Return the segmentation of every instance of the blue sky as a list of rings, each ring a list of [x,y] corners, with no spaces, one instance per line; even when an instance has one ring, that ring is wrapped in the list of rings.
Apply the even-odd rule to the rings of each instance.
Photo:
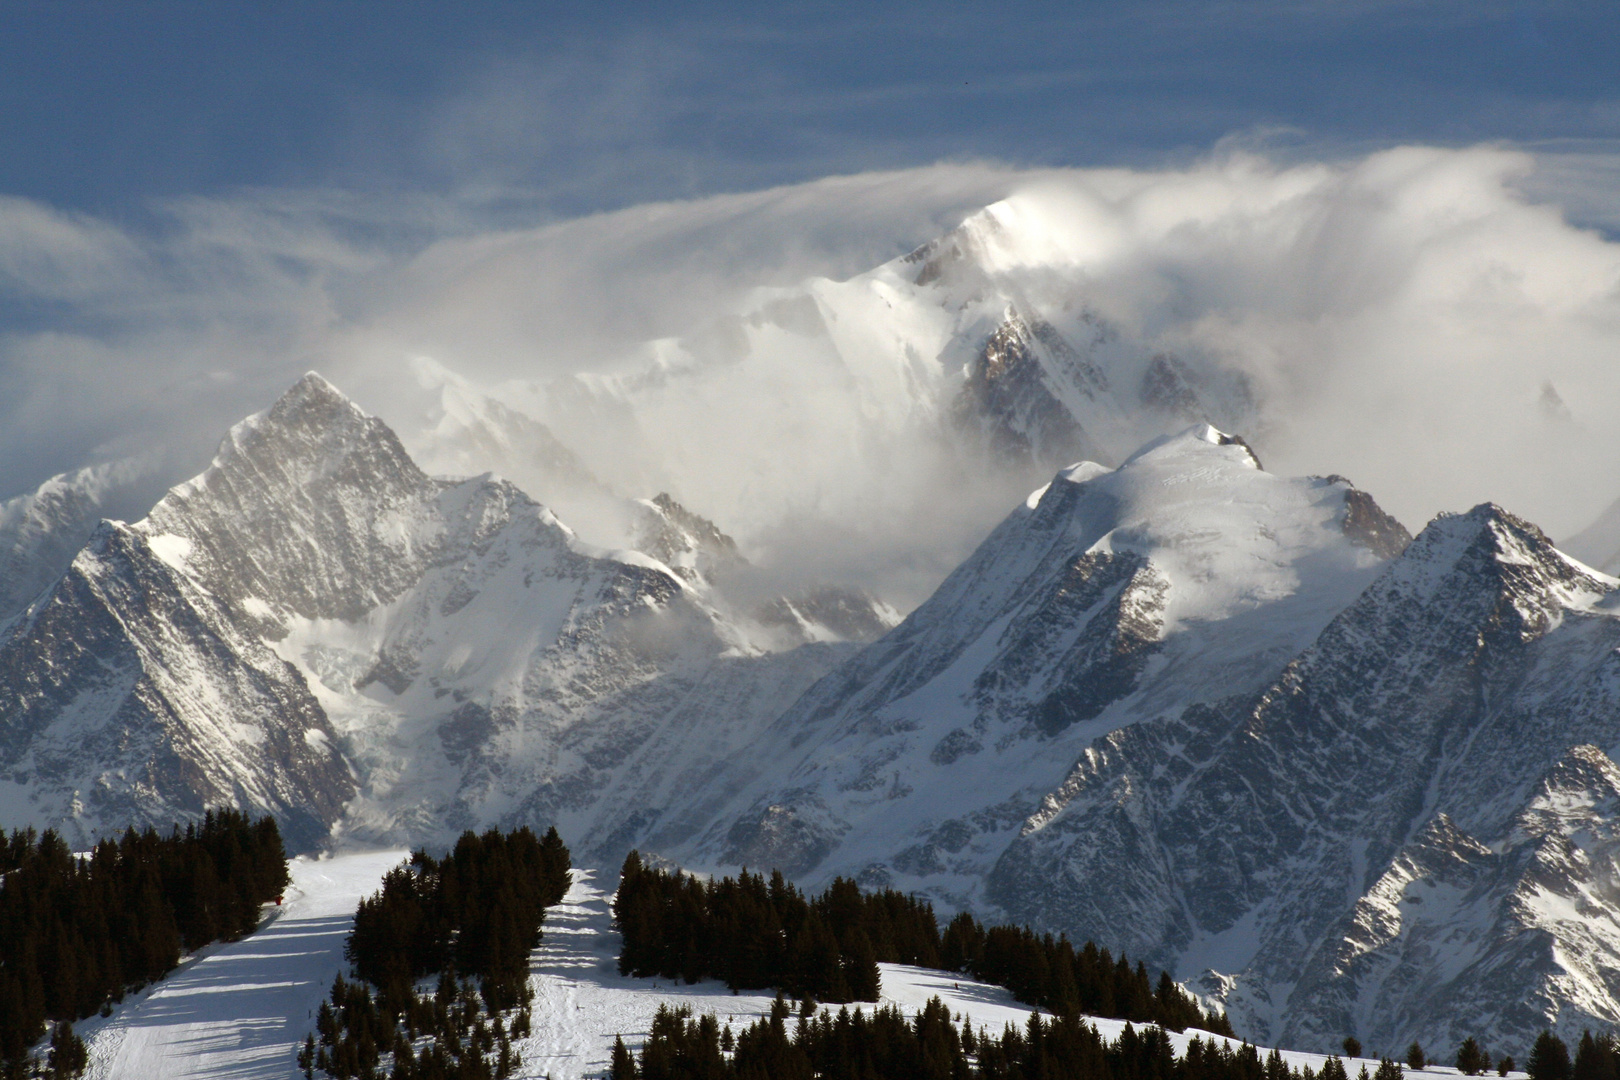
[[[1204,153],[1231,136],[1316,155],[1412,141],[1457,145],[1498,139],[1530,144],[1620,138],[1620,4],[1587,2],[1219,0],[997,5],[795,4],[786,15],[759,4],[647,5],[531,3],[74,3],[0,2],[0,192],[116,217],[137,213],[154,198],[219,194],[251,187],[437,193],[555,216],[943,160],[990,159],[1016,165],[1164,164]]]

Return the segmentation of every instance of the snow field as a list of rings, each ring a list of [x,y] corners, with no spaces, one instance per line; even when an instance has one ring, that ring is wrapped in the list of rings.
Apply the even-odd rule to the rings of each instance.
[[[294,1062],[296,1047],[314,1027],[314,1015],[338,971],[347,972],[342,949],[359,900],[379,889],[382,876],[409,854],[403,850],[365,852],[320,859],[297,858],[290,863],[292,879],[283,903],[255,933],[239,941],[210,946],[193,955],[165,979],[124,1001],[108,1019],[92,1018],[75,1029],[84,1037],[91,1060],[86,1075],[91,1080],[180,1080],[207,1078],[285,1080],[299,1075]]]
[[[249,938],[203,949],[163,981],[127,999],[107,1018],[92,1018],[78,1027],[90,1053],[90,1080],[191,1080],[291,1080],[299,1076],[294,1058],[336,973],[347,971],[342,949],[358,901],[379,889],[382,876],[408,853],[391,849],[292,861],[287,901]],[[516,1077],[580,1080],[604,1075],[615,1036],[639,1048],[660,1005],[687,1006],[696,1014],[712,1013],[736,1032],[769,1012],[773,994],[733,994],[714,980],[692,985],[620,976],[617,971],[618,935],[611,926],[610,895],[596,884],[598,871],[576,869],[570,893],[546,916],[543,941],[531,960],[532,1034],[515,1044],[523,1059]],[[1024,1025],[1030,1011],[1002,989],[923,968],[882,964],[882,1002],[915,1014],[934,995],[978,1028],[999,1034],[1005,1024]],[[1321,1068],[1323,1055],[1284,1052],[1288,1064]],[[1094,1020],[1104,1037],[1115,1038],[1125,1025],[1120,1020]],[[1179,1054],[1194,1033],[1170,1036]],[[1440,1068],[1412,1076],[1457,1076],[1454,1069]],[[1352,1079],[1362,1061],[1346,1061]]]
[[[517,1076],[566,1080],[600,1077],[607,1070],[614,1038],[621,1035],[633,1049],[642,1045],[659,1005],[688,1006],[696,1016],[710,1012],[736,1032],[769,1013],[774,994],[734,994],[712,979],[693,985],[618,975],[619,934],[611,928],[610,896],[595,884],[596,871],[576,870],[574,884],[563,903],[547,914],[542,944],[535,954],[530,982],[535,991],[531,1037],[516,1044],[524,1060]],[[1023,1024],[1031,1011],[998,987],[953,979],[946,973],[901,965],[882,964],[883,1005],[896,1005],[914,1014],[933,996],[941,996],[954,1014],[965,1013],[975,1025],[999,1032],[1005,1023]]]

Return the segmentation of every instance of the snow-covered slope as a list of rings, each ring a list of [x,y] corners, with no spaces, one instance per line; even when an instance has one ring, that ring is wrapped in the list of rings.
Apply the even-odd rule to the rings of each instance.
[[[1620,499],[1611,504],[1585,529],[1561,543],[1561,548],[1590,565],[1609,573],[1620,572]]]
[[[293,862],[288,900],[258,932],[238,942],[210,947],[161,983],[124,1001],[109,1019],[93,1018],[78,1027],[90,1053],[89,1080],[118,1080],[135,1076],[285,1080],[295,1075],[294,1056],[334,975],[344,970],[341,947],[358,900],[379,888],[382,875],[403,853],[383,851]],[[588,871],[575,871],[574,884],[562,903],[546,914],[541,945],[531,958],[532,1035],[514,1044],[523,1061],[514,1077],[584,1080],[605,1075],[615,1037],[639,1048],[660,1005],[685,1006],[737,1031],[770,1012],[771,996],[733,993],[712,980],[691,985],[617,975],[618,940],[605,893],[613,884]],[[881,966],[882,1004],[915,1014],[934,996],[978,1028],[998,1035],[1006,1024],[1021,1026],[1030,1012],[1000,988],[925,969],[885,964]],[[1319,1070],[1325,1058],[1310,1053],[1284,1053],[1288,1065]],[[1123,1022],[1102,1019],[1094,1021],[1105,1038],[1118,1038]],[[1436,1080],[1455,1071],[1408,1072],[1416,1080]],[[1178,1054],[1195,1033],[1190,1031],[1170,1037]]]
[[[1264,686],[1367,584],[1405,532],[1342,479],[1284,479],[1263,472],[1246,446],[1206,426],[1151,444],[1114,472],[1088,462],[1064,471],[1006,520],[929,600],[894,631],[821,682],[775,725],[761,759],[788,764],[760,777],[684,856],[730,864],[774,865],[819,881],[839,872],[928,892],[952,905],[985,907],[985,877],[1027,821],[1057,790],[1091,740],[1127,724],[1175,715],[1192,703]],[[1364,519],[1384,530],[1372,543]]]
[[[347,971],[342,948],[359,901],[379,890],[382,876],[409,853],[388,850],[349,854],[335,859],[297,858],[290,863],[291,882],[283,906],[270,908],[258,931],[237,942],[211,944],[192,956],[165,979],[127,997],[108,1018],[93,1017],[76,1026],[90,1053],[86,1077],[99,1080],[147,1077],[206,1080],[228,1077],[289,1079],[296,1076],[295,1049],[313,1027],[315,1015],[336,974]]]
[[[103,518],[123,512],[125,505],[140,501],[142,490],[152,485],[158,470],[155,458],[128,458],[76,470],[52,477],[34,491],[0,502],[0,623],[14,616],[62,574]]]
[[[649,845],[693,864],[780,866],[813,885],[839,874],[926,892],[945,905],[1095,940],[1177,970],[1230,1009],[1241,1030],[1290,1045],[1327,1049],[1352,1032],[1374,1046],[1453,1045],[1468,1033],[1516,1046],[1546,1024],[1568,1033],[1620,1019],[1620,908],[1611,858],[1613,753],[1620,742],[1620,600],[1615,581],[1560,554],[1535,527],[1492,505],[1435,520],[1416,541],[1344,480],[1270,477],[1244,446],[1206,427],[1149,446],[1113,471],[1089,464],[1063,471],[1013,515],[901,626],[823,680],[768,731],[753,756],[765,763],[694,844]]]
[[[1105,941],[1193,975],[1208,967],[1236,978],[1204,977],[1245,1031],[1289,1045],[1330,1047],[1348,1031],[1380,1045],[1453,1044],[1469,1033],[1515,1045],[1548,1023],[1569,1034],[1618,1015],[1620,922],[1606,840],[1612,826],[1612,763],[1588,742],[1612,749],[1620,739],[1614,582],[1562,556],[1534,527],[1490,505],[1437,520],[1267,685],[1243,692],[1240,678],[1184,708],[1134,718],[1090,745],[997,854],[984,894],[1010,918]],[[1178,684],[1167,667],[1153,674],[1160,694]]]
[[[350,838],[434,840],[489,822],[559,823],[576,839],[598,838],[605,858],[623,855],[622,828],[685,805],[681,775],[690,768],[709,779],[726,768],[726,749],[775,716],[843,654],[834,645],[771,653],[693,582],[647,554],[589,550],[549,512],[509,483],[487,476],[462,481],[434,480],[417,467],[387,425],[361,411],[317,375],[309,375],[266,412],[233,427],[207,471],[172,490],[135,526],[107,522],[60,582],[6,629],[0,651],[0,787],[6,825],[60,826],[78,841],[134,824],[166,827],[220,801],[278,814],[296,845],[319,844],[333,828]],[[664,747],[650,774],[633,760],[651,742]],[[704,737],[668,740],[702,720]]]

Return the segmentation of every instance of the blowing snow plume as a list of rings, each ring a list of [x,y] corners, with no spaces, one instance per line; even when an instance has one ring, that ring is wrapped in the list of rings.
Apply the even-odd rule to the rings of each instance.
[[[507,474],[601,546],[629,544],[633,501],[664,492],[735,538],[766,593],[828,580],[863,586],[910,607],[1042,476],[1078,457],[1115,465],[1145,440],[1204,420],[1241,433],[1270,470],[1348,475],[1410,525],[1491,498],[1563,534],[1579,529],[1620,491],[1620,436],[1606,420],[1620,402],[1610,366],[1620,339],[1620,247],[1523,194],[1536,160],[1510,150],[1403,147],[1343,162],[1284,165],[1250,155],[1224,155],[1185,169],[1022,172],[964,165],[835,179],[765,192],[638,208],[526,230],[491,230],[439,208],[399,204],[387,221],[345,199],[269,197],[170,208],[175,227],[154,238],[12,200],[1,209],[6,291],[53,314],[5,341],[0,357],[18,387],[4,425],[5,488],[20,491],[66,469],[176,440],[179,414],[218,429],[314,364],[387,420],[429,470]],[[118,381],[150,389],[113,397],[100,388]]]

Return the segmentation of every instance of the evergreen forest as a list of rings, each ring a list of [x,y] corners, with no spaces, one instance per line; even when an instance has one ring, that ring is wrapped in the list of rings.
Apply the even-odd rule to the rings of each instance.
[[[447,856],[439,860],[420,849],[384,877],[382,890],[360,903],[345,950],[357,982],[338,977],[297,1060],[307,1077],[318,1071],[341,1080],[391,1077],[395,1080],[504,1080],[520,1062],[510,1042],[529,1034],[531,993],[527,982],[530,954],[540,941],[545,909],[561,901],[569,886],[570,854],[553,827],[542,839],[525,827],[512,832],[464,833]],[[419,993],[416,983],[437,975],[433,993]]]
[[[1126,1028],[1111,1042],[1074,1012],[1048,1018],[1033,1012],[1022,1029],[1009,1025],[1000,1034],[974,1030],[964,1017],[955,1018],[936,997],[910,1022],[898,1008],[819,1010],[807,1001],[789,1033],[790,1006],[779,997],[770,1014],[735,1034],[710,1015],[694,1018],[688,1009],[661,1008],[639,1055],[617,1041],[612,1058],[610,1080],[969,1080],[1349,1080],[1342,1061],[1332,1056],[1320,1071],[1289,1068],[1275,1049],[1263,1058],[1251,1044],[1233,1047],[1223,1039],[1194,1037],[1179,1059],[1163,1027]],[[1385,1060],[1373,1080],[1402,1080],[1401,1066]],[[1364,1069],[1356,1080],[1370,1080]]]
[[[72,1033],[71,1022],[90,1016],[175,969],[182,955],[219,939],[233,940],[257,928],[262,904],[278,900],[288,881],[284,845],[273,818],[252,821],[240,811],[222,808],[164,838],[153,830],[100,841],[87,856],[76,856],[57,833],[20,830],[0,838],[0,1074],[9,1080],[31,1071],[31,1047],[51,1029],[51,1069],[55,1075],[74,1075],[85,1066],[83,1045]]]
[[[1077,950],[1067,939],[1009,926],[984,927],[966,913],[956,916],[942,934],[931,903],[890,890],[864,894],[854,882],[839,877],[822,895],[808,898],[776,872],[770,878],[748,873],[703,882],[686,874],[648,867],[634,851],[625,860],[613,910],[623,938],[620,974],[696,981],[716,977],[735,990],[775,988],[796,998],[828,1003],[878,1000],[878,962],[900,963],[964,973],[976,979],[1006,987],[1019,1001],[1060,1013],[1079,1013],[1153,1024],[1178,1032],[1192,1025],[1230,1036],[1231,1029],[1225,1015],[1205,1012],[1163,971],[1154,985],[1144,966],[1089,943]]]

